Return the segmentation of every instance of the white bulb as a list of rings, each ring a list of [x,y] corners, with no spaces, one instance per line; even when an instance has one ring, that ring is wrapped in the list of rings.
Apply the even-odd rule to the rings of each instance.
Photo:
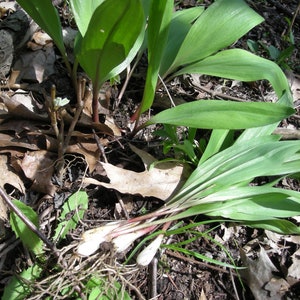
[[[151,262],[160,246],[162,242],[164,236],[160,234],[145,248],[139,254],[137,258],[137,264],[141,265],[142,266],[147,266]]]
[[[89,230],[83,233],[82,237],[82,241],[79,244],[77,249],[77,253],[80,255],[84,256],[88,256],[96,252],[99,248],[102,242],[109,242],[111,239],[109,235],[114,229],[120,226],[120,223],[116,222],[113,223],[110,223],[100,227]]]

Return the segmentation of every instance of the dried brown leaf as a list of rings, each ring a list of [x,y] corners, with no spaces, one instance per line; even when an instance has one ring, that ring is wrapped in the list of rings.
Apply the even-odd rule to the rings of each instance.
[[[7,155],[0,155],[0,168],[1,172],[0,181],[0,185],[3,189],[6,184],[12,185],[11,186],[23,193],[25,192],[25,188],[23,183],[21,179],[13,172],[11,167],[10,167]],[[7,209],[1,197],[0,198],[0,219],[5,220],[7,219]]]
[[[38,104],[29,94],[21,94],[17,93],[11,97],[8,97],[5,93],[1,93],[0,98],[0,103],[4,104],[7,111],[7,117],[18,117],[21,119],[27,119],[34,120],[47,121],[48,120],[48,116],[46,113],[42,113]]]
[[[243,262],[243,266],[247,267],[246,269],[240,270],[240,274],[244,277],[256,300],[261,300],[259,299],[281,300],[283,295],[286,291],[288,284],[284,279],[276,278],[273,273],[278,271],[268,256],[265,250],[261,246],[258,259],[253,260],[246,256],[245,252],[241,249],[241,258]]]
[[[122,193],[133,194],[138,194],[147,197],[153,196],[163,200],[166,200],[183,185],[187,178],[189,171],[186,166],[173,162],[165,162],[159,163],[149,169],[150,164],[156,160],[152,156],[145,152],[132,146],[132,148],[142,159],[146,167],[146,170],[142,172],[136,172],[117,167],[108,163],[102,163],[105,170],[110,181],[110,183],[106,183],[90,178],[85,178],[83,183],[99,185],[109,188],[115,189]]]
[[[26,153],[21,163],[22,169],[26,177],[32,181],[31,189],[35,191],[51,195],[55,194],[54,193],[56,188],[51,181],[52,176],[54,172],[54,168],[55,158],[52,154],[44,150],[34,151]]]
[[[22,80],[28,82],[36,82],[40,83],[44,81],[50,75],[55,73],[55,69],[54,65],[56,58],[55,52],[53,47],[45,47],[35,51],[22,53],[20,57],[16,62],[13,68],[16,70],[20,70],[20,74],[18,78],[18,81]]]
[[[292,256],[293,262],[291,266],[289,267],[288,272],[288,276],[291,277],[297,281],[299,281],[300,279],[300,249],[298,249]]]
[[[91,140],[89,141],[85,141],[82,139],[78,139],[78,142],[70,145],[67,148],[67,153],[73,153],[82,154],[84,157],[88,165],[91,172],[94,170],[97,163],[99,159],[100,153],[100,152],[97,145],[95,141],[91,142]]]

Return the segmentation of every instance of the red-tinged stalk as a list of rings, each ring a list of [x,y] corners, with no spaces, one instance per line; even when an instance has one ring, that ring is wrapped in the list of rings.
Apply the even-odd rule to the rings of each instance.
[[[139,230],[124,234],[119,235],[111,240],[114,245],[116,252],[122,252],[129,248],[132,243],[137,239],[142,236],[150,232],[155,229],[156,226],[152,226]]]
[[[146,224],[142,224],[142,225],[146,225],[141,227],[143,228],[139,228],[141,224],[135,224],[137,225],[132,227],[131,227],[123,229],[124,228],[114,230],[110,235],[112,239],[117,238],[117,237],[132,233],[136,233],[138,232],[142,233],[142,235],[146,234],[156,229],[157,225]]]
[[[173,216],[182,209],[176,208],[171,208],[167,205],[158,210],[158,211],[141,216],[131,219],[112,223],[90,230],[84,233],[82,237],[83,241],[79,243],[78,252],[81,255],[86,256],[90,255],[97,251],[103,242],[109,242],[113,243],[117,252],[125,251],[136,239],[157,229],[163,224],[162,230],[166,231],[172,222],[160,217],[167,215],[167,219]],[[158,241],[162,238],[158,238],[154,244],[153,249],[160,246]]]
[[[92,108],[92,114],[93,122],[95,123],[99,123],[98,105],[98,99],[99,93],[97,85],[94,88],[93,86],[93,91]]]

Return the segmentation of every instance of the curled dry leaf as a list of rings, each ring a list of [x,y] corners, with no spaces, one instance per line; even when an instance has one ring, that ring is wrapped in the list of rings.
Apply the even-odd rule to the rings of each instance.
[[[43,150],[38,151],[33,151],[29,153],[26,153],[21,163],[21,167],[26,177],[32,181],[31,189],[46,194],[53,195],[55,191],[55,187],[51,181],[52,176],[54,172],[54,167],[55,159],[52,154]]]
[[[8,157],[7,155],[3,154],[4,155],[0,155],[0,168],[1,172],[0,181],[0,185],[3,189],[6,184],[8,184],[17,189],[22,193],[25,193],[25,188],[23,183],[19,177],[12,171],[12,169],[9,164]],[[0,219],[5,220],[7,220],[7,209],[1,197],[0,198]]]
[[[122,193],[133,194],[139,194],[145,197],[155,197],[165,201],[184,184],[189,174],[189,169],[187,166],[173,162],[163,162],[156,164],[150,168],[150,164],[156,161],[151,155],[131,145],[132,150],[140,156],[144,163],[146,170],[142,172],[136,172],[117,167],[108,163],[102,163],[105,170],[110,181],[110,183],[101,182],[92,178],[84,178],[84,184],[92,184],[99,185],[117,190]]]
[[[50,75],[55,73],[55,69],[54,64],[56,59],[55,52],[53,47],[44,47],[43,49],[39,49],[32,52],[24,52],[16,62],[13,68],[16,70],[20,70],[19,76],[17,80],[18,82],[22,81],[29,82],[36,82],[40,83],[44,81]],[[34,46],[37,47],[42,48],[42,46],[36,45]]]
[[[1,172],[0,181],[0,186],[3,187],[7,184],[11,185],[22,193],[25,193],[25,187],[18,175],[17,175],[13,172],[11,167],[10,167],[7,155],[0,155],[0,168]]]
[[[12,117],[19,117],[22,119],[36,120],[43,121],[47,121],[49,116],[45,113],[42,113],[38,104],[32,97],[28,94],[17,93],[11,97],[8,97],[5,93],[1,93],[0,97],[0,101],[5,107],[4,113],[6,110],[7,117],[11,118]]]
[[[278,271],[268,256],[265,250],[261,246],[258,259],[253,260],[246,256],[246,254],[241,248],[241,258],[243,262],[243,266],[248,268],[240,270],[240,273],[246,281],[254,296],[256,300],[260,299],[281,300],[283,295],[286,291],[290,285],[282,278],[277,278],[273,273]]]
[[[41,105],[33,98],[28,93],[24,94],[24,91],[17,91],[12,97],[8,97],[5,93],[0,93],[0,115],[2,119],[8,118],[17,117],[22,120],[26,119],[32,121],[41,121],[50,124],[50,121],[47,113],[46,112],[46,108]],[[93,128],[97,132],[104,133],[110,136],[121,136],[120,130],[114,123],[112,119],[106,120],[105,124],[99,123],[93,123],[91,117],[84,114],[83,113],[77,125],[80,127],[89,128]],[[62,110],[62,116],[66,125],[70,124],[73,120],[73,116],[66,111],[67,110]]]
[[[17,139],[10,135],[6,134],[0,133],[0,146],[1,148],[8,147],[15,147],[28,149],[33,150],[37,150],[40,148],[35,144],[31,143],[26,137],[18,139]]]
[[[293,71],[289,70],[290,71],[285,71],[288,80],[290,84],[291,90],[293,94],[294,103],[295,102],[300,100],[300,76],[294,73]]]
[[[288,279],[291,279],[288,281],[291,281],[293,283],[299,282],[300,280],[300,249],[298,249],[292,256],[293,262],[291,266],[289,267],[288,272]]]

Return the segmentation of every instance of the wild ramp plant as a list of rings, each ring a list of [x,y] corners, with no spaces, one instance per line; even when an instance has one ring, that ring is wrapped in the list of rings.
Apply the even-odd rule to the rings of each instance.
[[[104,82],[117,75],[124,70],[128,66],[135,56],[143,41],[145,21],[145,18],[142,3],[138,0],[128,0],[124,1],[108,0],[87,1],[83,0],[73,0],[69,1],[78,29],[78,33],[75,41],[74,48],[75,60],[72,68],[71,66],[65,48],[63,39],[62,28],[57,11],[50,0],[41,1],[37,0],[22,0],[17,1],[22,7],[53,40],[61,54],[73,82],[75,89],[77,88],[77,70],[79,63],[91,80],[93,85],[93,121],[99,123],[98,108],[98,101],[99,91]]]
[[[56,119],[61,119],[63,122],[63,117],[55,117],[61,112],[62,108],[55,110],[55,89],[51,94],[51,98],[49,101],[48,110],[52,125],[59,141],[58,158],[58,162],[56,165],[56,171],[58,178],[62,178],[64,159],[64,155],[73,131],[79,119],[86,101],[92,92],[92,106],[93,116],[90,121],[91,127],[95,122],[97,126],[101,126],[100,130],[109,134],[113,134],[112,130],[104,124],[99,124],[98,104],[99,90],[104,82],[116,76],[128,66],[135,56],[143,41],[145,22],[144,10],[141,1],[137,0],[115,1],[117,0],[99,0],[95,1],[75,0],[69,1],[78,29],[78,33],[75,40],[74,47],[74,61],[72,66],[69,61],[63,39],[62,28],[57,10],[50,0],[41,1],[37,0],[22,0],[17,1],[22,7],[53,40],[61,54],[73,83],[77,96],[76,112],[65,138],[65,133],[57,131],[57,124]],[[93,86],[92,91],[85,87],[85,83],[77,79],[77,71],[79,63],[90,78]]]
[[[277,89],[279,85],[283,85],[285,78],[278,67],[270,62],[241,49],[221,50],[229,46],[255,26],[264,20],[241,0],[218,0],[206,10],[202,7],[197,7],[173,13],[173,1],[169,0],[159,1],[150,1],[128,0],[120,2],[116,0],[101,0],[90,2],[82,0],[69,0],[79,32],[74,46],[75,58],[72,71],[63,42],[61,26],[57,12],[50,0],[41,1],[35,0],[19,0],[18,2],[32,17],[53,39],[64,59],[75,86],[77,85],[76,74],[79,63],[93,82],[93,93],[94,121],[98,121],[97,109],[99,88],[104,81],[115,76],[128,67],[135,56],[139,57],[146,49],[148,53],[148,67],[143,98],[139,109],[136,114],[136,119],[143,112],[152,106],[159,75],[164,80],[170,80],[176,76],[187,73],[199,73],[245,81],[253,81],[261,79],[266,79],[270,81],[283,104],[290,106],[289,97],[282,97],[282,90]],[[248,128],[278,121],[282,116],[277,116],[275,110],[280,110],[279,106],[268,103],[258,103],[260,109],[256,110],[256,105],[245,103],[242,105],[244,112],[252,110],[257,117],[252,123],[250,117],[248,124],[240,124],[240,128]],[[208,111],[222,105],[228,110],[238,112],[238,104],[228,101],[210,102],[202,102],[200,112],[209,105]],[[199,109],[199,103],[193,102],[195,115]],[[229,124],[226,120],[226,129],[236,129]],[[193,123],[192,127],[203,127]],[[265,115],[268,110],[268,121]],[[148,20],[145,33],[146,20]]]
[[[198,7],[173,13],[173,1],[168,0],[152,1],[118,1],[119,9],[115,12],[116,0],[94,1],[90,7],[87,1],[70,1],[79,30],[79,34],[75,44],[76,60],[70,74],[75,77],[78,63],[82,66],[93,82],[94,89],[93,93],[96,100],[99,86],[106,80],[116,75],[127,67],[132,60],[146,49],[148,53],[148,67],[143,99],[135,118],[152,106],[159,77],[167,81],[179,75],[187,73],[198,73],[244,81],[268,80],[277,94],[278,103],[238,103],[227,101],[197,101],[178,106],[161,112],[137,129],[156,123],[197,128],[211,129],[212,133],[204,153],[198,160],[196,168],[178,194],[167,201],[163,207],[152,213],[125,221],[119,221],[85,232],[78,247],[78,253],[85,256],[89,255],[96,251],[102,242],[108,241],[114,244],[117,251],[121,251],[143,235],[161,229],[158,236],[139,254],[138,262],[143,265],[147,265],[161,244],[163,235],[168,233],[168,229],[172,223],[187,217],[204,214],[212,218],[230,220],[253,227],[268,229],[285,234],[299,234],[299,228],[287,219],[300,213],[299,192],[280,189],[274,184],[283,177],[299,172],[300,163],[299,156],[300,145],[298,141],[281,141],[280,137],[272,134],[279,121],[294,113],[293,101],[285,75],[275,63],[259,57],[241,49],[226,49],[264,19],[251,9],[242,0],[220,0],[205,9]],[[66,59],[58,16],[50,1],[17,1],[53,39]],[[252,184],[254,179],[261,176],[273,176],[274,182],[258,186]],[[121,36],[118,31],[118,27],[127,28],[126,35]],[[232,138],[235,130],[244,130],[237,139]],[[146,33],[143,29],[148,18]],[[131,33],[132,26],[139,29]],[[103,23],[99,20],[103,13]],[[131,22],[137,20],[136,27]],[[116,17],[108,17],[116,13]],[[111,60],[106,64],[107,57]]]
[[[19,0],[18,2],[41,27],[50,35],[60,51],[75,85],[77,86],[76,74],[79,63],[91,79],[93,86],[94,121],[98,122],[97,105],[99,90],[104,81],[114,77],[127,68],[135,56],[139,58],[146,49],[148,54],[148,67],[143,99],[140,108],[137,112],[137,116],[152,106],[159,75],[165,80],[170,80],[176,76],[187,73],[199,73],[246,81],[254,81],[260,79],[281,80],[275,76],[270,75],[268,63],[258,57],[240,49],[222,50],[229,46],[255,26],[262,22],[263,18],[257,14],[241,0],[218,0],[206,10],[202,7],[196,7],[173,13],[174,5],[172,0],[157,1],[150,1],[128,0],[120,2],[116,0],[99,0],[91,2],[82,0],[70,0],[69,2],[79,31],[74,46],[75,60],[71,68],[63,42],[62,29],[57,11],[50,0],[41,1],[35,0]],[[228,106],[233,105],[227,102]]]
[[[276,64],[240,49],[220,50],[228,46],[254,26],[261,22],[262,18],[253,11],[242,1],[217,1],[206,10],[192,9],[193,17],[184,11],[170,15],[171,5],[168,1],[161,1],[159,5],[150,6],[148,29],[148,56],[149,64],[144,94],[139,113],[151,107],[159,73],[166,79],[185,73],[199,73],[245,81],[252,81],[266,79],[271,83],[279,99],[278,104],[264,103],[240,103],[217,101],[199,101],[177,106],[159,113],[138,129],[151,124],[158,123],[209,129],[213,130],[207,146],[196,168],[178,194],[168,200],[162,208],[152,213],[126,221],[122,221],[91,230],[83,234],[83,241],[79,244],[78,252],[83,255],[89,255],[96,251],[101,243],[105,241],[113,242],[117,251],[122,251],[139,237],[155,230],[162,226],[162,232],[138,257],[138,262],[143,265],[148,264],[161,244],[163,235],[173,221],[201,214],[217,218],[229,219],[249,226],[267,229],[286,234],[295,234],[300,232],[299,228],[285,218],[300,215],[300,193],[293,191],[288,191],[275,187],[275,183],[284,176],[299,172],[299,155],[300,145],[299,141],[280,141],[280,137],[272,134],[280,120],[293,113],[293,102],[288,83],[282,71]],[[253,180],[261,176],[274,176],[274,182],[258,186],[252,184]],[[175,41],[170,33],[177,28],[178,24],[182,25],[181,36]],[[238,138],[234,141],[232,131],[245,129]],[[159,41],[166,41],[160,45],[160,51],[155,51]]]

